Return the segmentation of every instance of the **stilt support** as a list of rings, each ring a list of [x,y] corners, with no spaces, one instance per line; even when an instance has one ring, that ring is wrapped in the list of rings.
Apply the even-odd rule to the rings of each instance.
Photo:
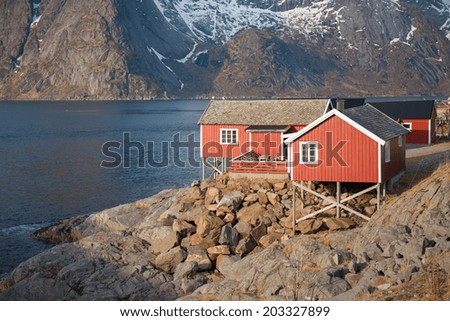
[[[337,182],[336,194],[336,199],[337,203],[336,210],[336,217],[339,218],[340,218],[341,214],[341,183],[339,182]]]
[[[295,235],[296,216],[296,187],[297,186],[293,185],[293,214],[292,212],[293,219],[292,223],[293,233]]]
[[[303,217],[300,218],[295,222],[299,222],[316,216],[326,211],[336,207],[337,217],[340,217],[340,213],[342,209],[352,214],[367,220],[371,219],[367,216],[350,208],[344,204],[349,201],[359,196],[369,192],[375,189],[379,190],[379,183],[355,194],[344,199],[341,199],[341,185],[342,184],[338,183],[337,188],[337,195],[336,200],[325,196],[301,184],[293,182],[293,187],[299,187],[302,191],[307,192],[316,196],[327,202],[329,205],[321,209]]]
[[[206,165],[211,168],[212,168],[213,172],[212,174],[213,178],[216,178],[218,173],[220,175],[224,174],[223,173],[218,167],[221,167],[217,164],[219,163],[217,158],[214,158],[212,164],[206,157],[204,160],[205,165]]]

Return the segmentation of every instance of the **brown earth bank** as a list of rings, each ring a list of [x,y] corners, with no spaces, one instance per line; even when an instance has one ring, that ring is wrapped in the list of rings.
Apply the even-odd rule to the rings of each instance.
[[[225,175],[214,181],[194,182],[190,188],[163,191],[158,194],[131,204],[123,205],[87,216],[72,218],[35,232],[37,238],[57,245],[19,265],[10,275],[0,281],[0,300],[376,300],[434,300],[449,299],[450,247],[450,164],[442,166],[428,177],[400,195],[391,195],[380,211],[375,213],[373,195],[358,197],[351,206],[373,217],[366,223],[346,215],[340,219],[334,218],[331,212],[320,217],[293,225],[292,216],[292,193],[290,181],[234,180]],[[315,197],[308,197],[298,216],[306,215],[320,205]],[[331,186],[311,184],[316,190],[332,195],[334,191]]]

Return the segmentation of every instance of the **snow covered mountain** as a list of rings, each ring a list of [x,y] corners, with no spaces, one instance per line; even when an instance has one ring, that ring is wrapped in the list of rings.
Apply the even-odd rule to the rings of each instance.
[[[18,0],[4,0],[0,5],[0,21],[5,28],[0,32],[0,96],[12,98],[84,98],[91,99],[173,97],[198,97],[214,95],[233,96],[279,96],[425,94],[437,93],[448,94],[450,87],[448,72],[450,64],[450,0],[152,0],[102,0],[98,1]]]

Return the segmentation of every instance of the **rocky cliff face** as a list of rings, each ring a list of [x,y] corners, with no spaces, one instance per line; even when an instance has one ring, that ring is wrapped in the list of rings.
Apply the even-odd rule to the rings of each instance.
[[[1,3],[0,21],[5,28],[0,29],[0,96],[4,98],[79,99],[129,99],[173,97],[199,97],[207,95],[236,96],[301,96],[328,95],[447,94],[450,88],[448,69],[450,62],[450,4],[445,0],[365,1],[343,0],[282,0],[184,1],[150,0],[136,1],[114,0],[89,1],[25,0],[14,1],[6,0]]]
[[[379,294],[389,289],[390,293],[398,286],[409,288],[416,285],[422,277],[443,275],[447,281],[450,269],[450,166],[447,164],[405,193],[392,199],[363,227],[355,227],[354,217],[321,217],[301,222],[294,226],[292,222],[292,191],[288,182],[271,182],[264,180],[229,180],[225,175],[214,181],[198,183],[191,188],[164,191],[152,197],[130,204],[123,205],[84,217],[69,219],[37,232],[36,236],[43,240],[60,244],[21,264],[7,277],[0,281],[0,300],[257,300],[354,300],[374,292]],[[431,297],[427,294],[429,284],[424,283],[418,292],[406,291],[409,296],[401,299],[414,299],[413,295],[420,295],[422,299],[448,299],[447,288]],[[351,206],[361,206],[368,215],[373,212],[374,205],[370,198],[360,197]],[[302,216],[315,209],[307,206],[300,211]],[[313,197],[304,203],[314,203]]]

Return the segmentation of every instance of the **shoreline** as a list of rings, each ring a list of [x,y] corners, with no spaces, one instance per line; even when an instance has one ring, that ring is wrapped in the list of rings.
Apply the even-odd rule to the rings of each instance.
[[[215,181],[195,182],[192,187],[166,190],[136,202],[122,205],[83,217],[73,218],[42,230],[39,237],[52,237],[54,241],[63,242],[21,264],[9,275],[0,281],[0,300],[253,300],[305,299],[330,300],[355,300],[370,294],[374,288],[378,295],[408,284],[425,273],[429,273],[430,259],[440,253],[437,263],[443,271],[450,273],[450,244],[446,239],[450,236],[450,211],[444,205],[450,194],[449,164],[440,169],[411,190],[390,199],[382,211],[374,214],[372,220],[363,226],[342,227],[335,224],[350,223],[344,219],[338,222],[327,217],[309,221],[308,226],[296,226],[297,232],[295,237],[288,225],[290,212],[277,212],[275,208],[286,210],[289,190],[288,182],[280,182],[229,180],[223,177]],[[395,262],[400,268],[393,269],[390,262]],[[442,204],[437,207],[427,206],[422,204]],[[288,284],[285,279],[297,280]],[[433,219],[439,213],[440,221]],[[406,214],[417,209],[414,215]],[[383,277],[377,271],[383,271]]]

